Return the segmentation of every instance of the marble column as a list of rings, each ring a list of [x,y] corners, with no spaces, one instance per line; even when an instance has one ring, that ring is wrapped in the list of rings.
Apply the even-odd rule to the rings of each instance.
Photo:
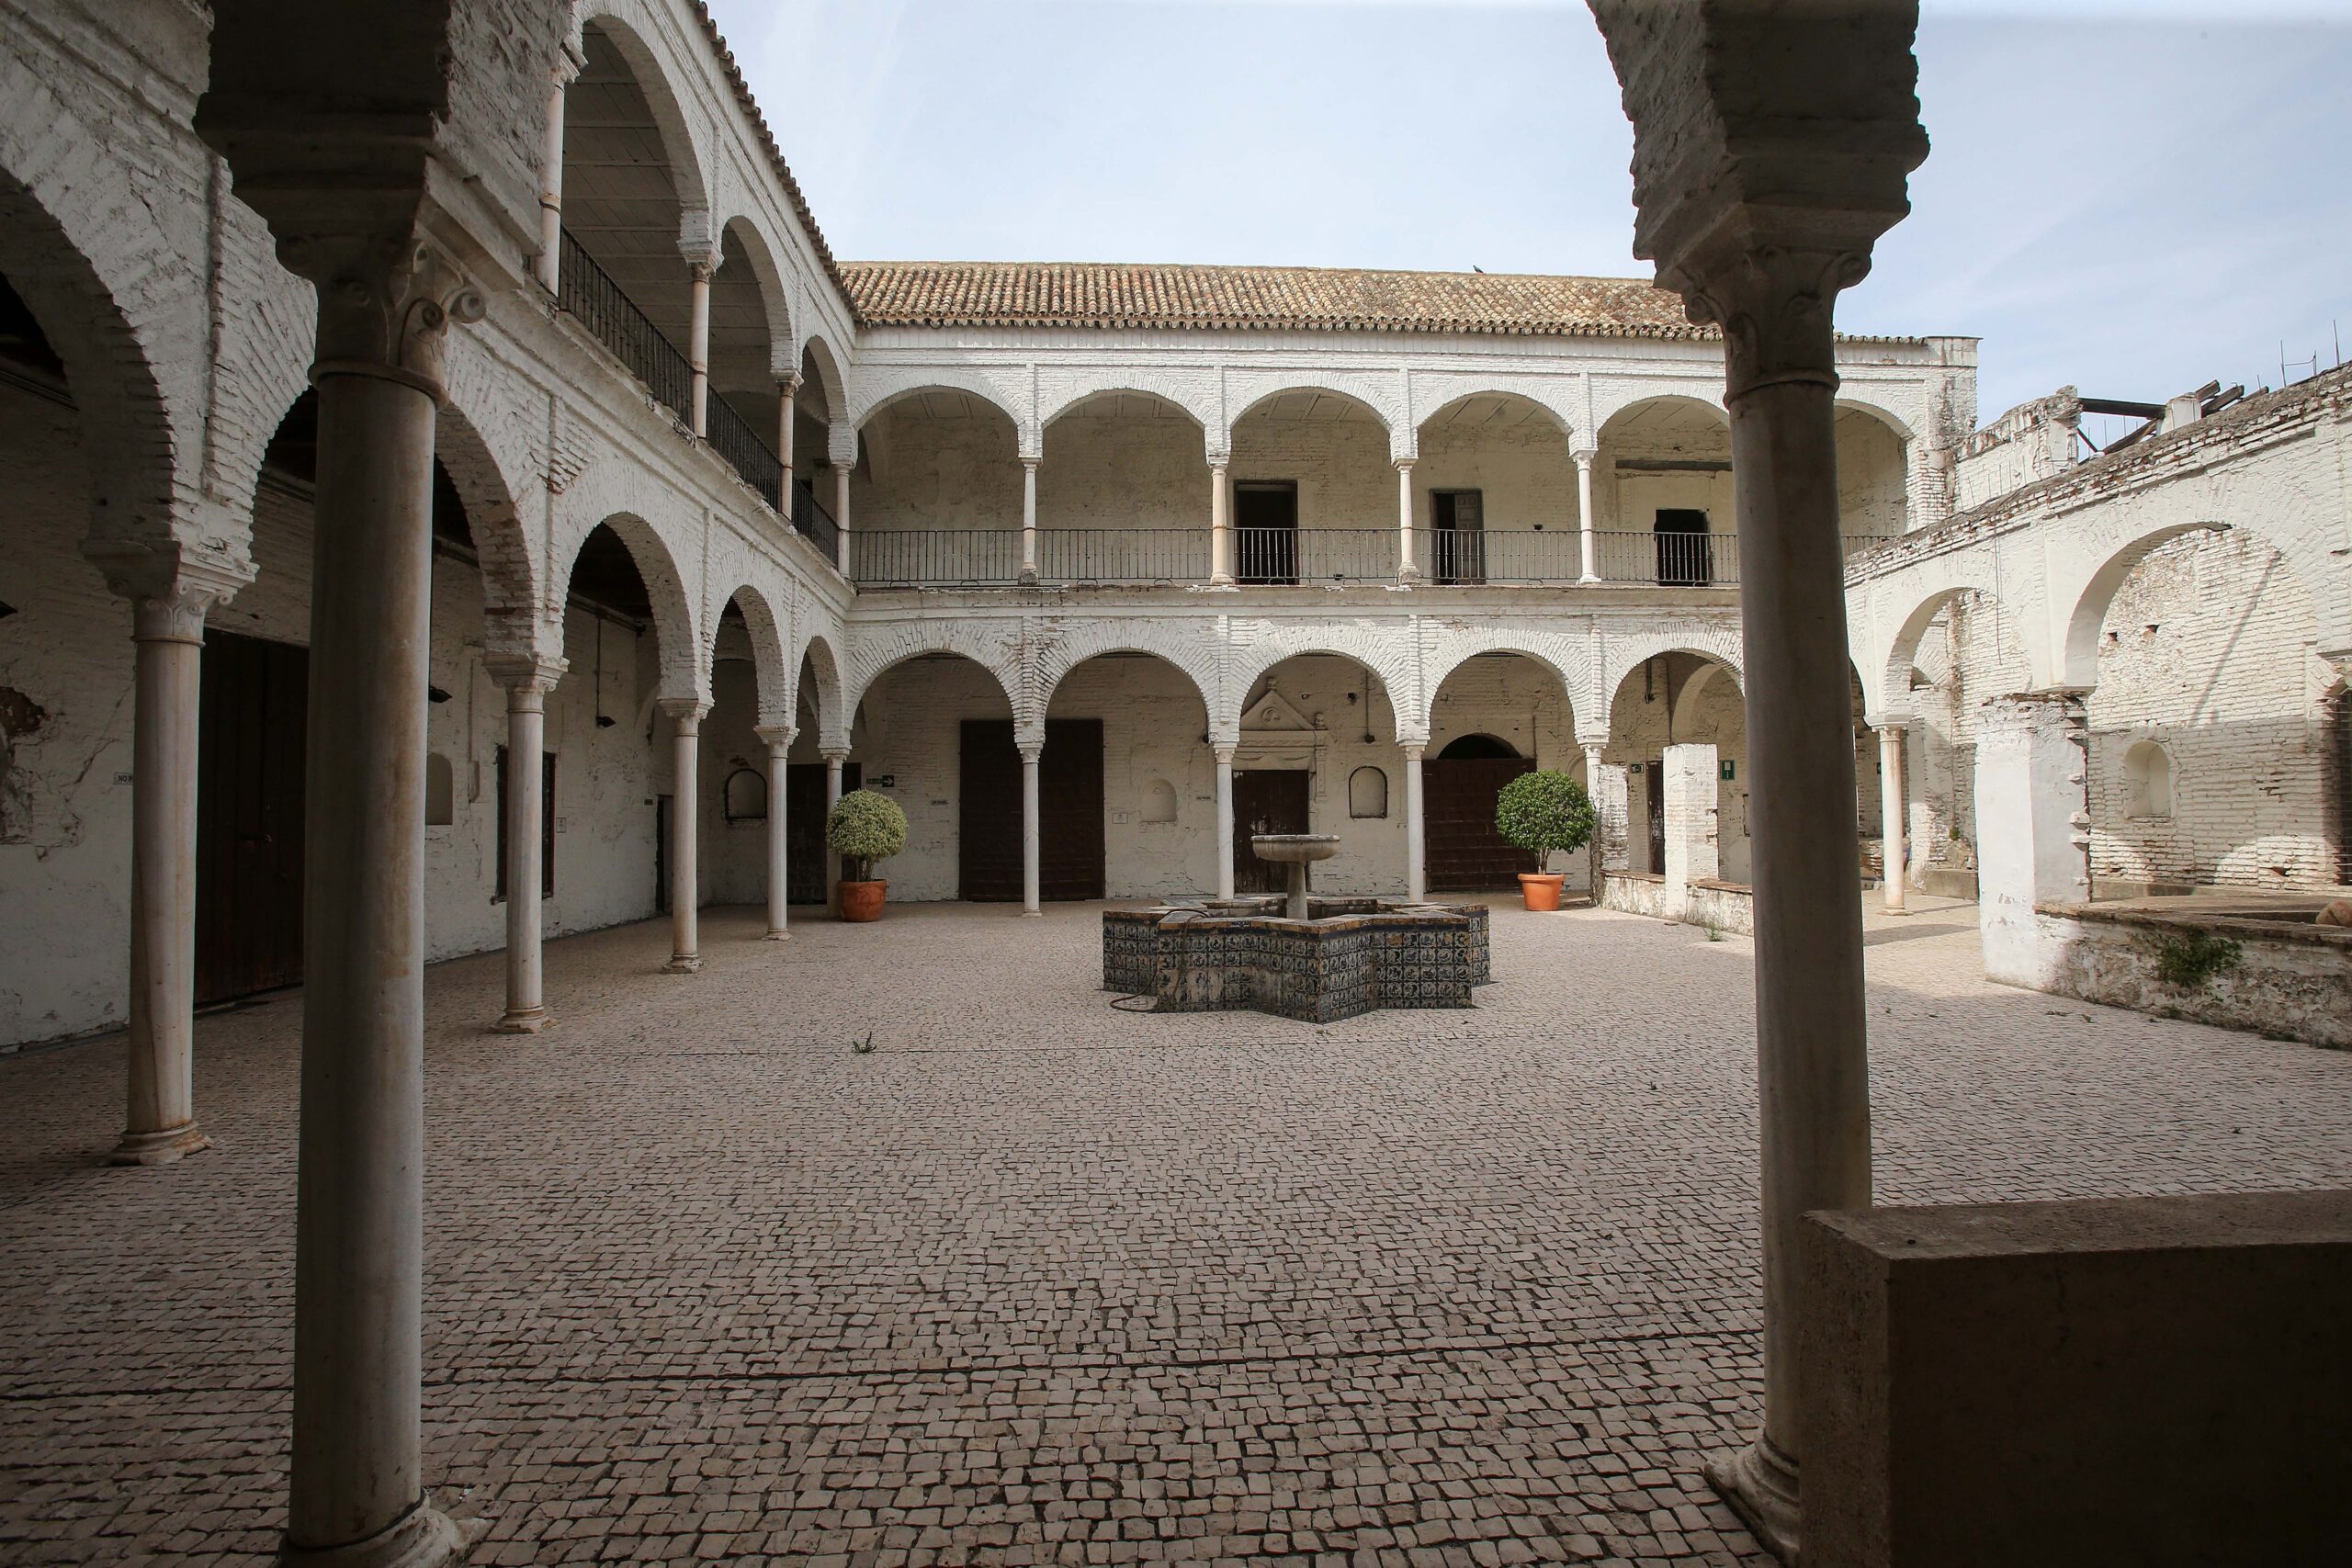
[[[1409,458],[1395,462],[1398,476],[1398,556],[1397,577],[1399,581],[1411,581],[1423,575],[1416,563],[1414,546],[1414,515],[1412,473],[1414,463]]]
[[[779,411],[776,449],[780,463],[780,511],[788,525],[792,520],[796,433],[796,394],[802,382],[800,376],[794,374],[778,379]]]
[[[542,953],[544,701],[566,668],[564,661],[492,656],[484,660],[492,678],[507,694],[506,798],[504,804],[506,865],[506,998],[504,1014],[495,1027],[500,1032],[532,1033],[544,1029],[549,1021],[544,1003]]]
[[[852,462],[838,459],[832,464],[835,479],[836,564],[837,570],[845,577],[849,576],[851,569],[850,538],[851,525],[850,502]]]
[[[826,827],[829,830],[831,809],[841,800],[843,791],[844,767],[848,753],[845,750],[825,750],[821,753],[827,768],[826,789]],[[828,847],[824,852],[826,902],[830,909],[838,914],[837,891],[840,878],[838,859]],[[820,841],[826,837],[820,832]]]
[[[1905,914],[1906,852],[1905,833],[1907,820],[1905,767],[1905,726],[1887,723],[1879,728],[1884,913]]]
[[[1973,795],[1978,851],[1978,919],[1985,975],[1995,982],[2037,989],[2050,988],[2061,958],[2060,943],[2043,936],[2036,911],[2041,904],[2086,902],[2091,895],[2085,692],[2077,687],[1996,697],[1978,708]]]
[[[1041,826],[1040,821],[1039,777],[1042,741],[1022,744],[1019,749],[1023,766],[1023,914],[1034,916],[1041,914],[1040,898]]]
[[[787,818],[788,752],[797,732],[793,727],[759,727],[754,732],[767,748],[767,923],[766,941],[788,940],[788,823]]]
[[[1216,765],[1216,883],[1217,897],[1230,900],[1235,895],[1233,819],[1233,780],[1236,748],[1227,744],[1215,747]]]
[[[380,237],[279,233],[279,257],[318,286],[316,466],[306,777],[303,1038],[299,1119],[291,1464],[284,1561],[414,1567],[448,1562],[462,1549],[456,1528],[423,1496],[420,1454],[424,1144],[424,796],[435,415],[447,323],[480,321],[483,303],[426,244],[386,245]]]
[[[1228,467],[1223,461],[1212,461],[1211,468],[1212,570],[1210,581],[1212,586],[1231,586],[1235,580],[1233,566],[1233,536],[1230,524]]]
[[[585,62],[567,46],[554,73],[545,118],[540,181],[541,250],[535,263],[535,275],[550,294],[558,289],[560,274],[561,215],[567,90]]]
[[[1580,532],[1581,581],[1588,583],[1599,582],[1600,579],[1597,568],[1597,538],[1592,494],[1592,469],[1598,452],[1590,448],[1579,448],[1571,453],[1577,468],[1577,490]]]
[[[1037,554],[1037,481],[1039,458],[1024,457],[1021,459],[1023,475],[1023,487],[1022,557],[1019,576],[1023,583],[1035,583],[1038,577]]]
[[[695,698],[663,698],[657,705],[673,722],[673,781],[670,864],[673,954],[663,969],[671,974],[692,974],[702,966],[698,950],[698,805],[699,722],[710,705]]]
[[[144,592],[119,581],[132,600],[134,653],[133,803],[129,1017],[129,1085],[125,1130],[108,1159],[117,1165],[162,1166],[211,1145],[194,1118],[192,1077],[197,811],[202,641],[206,614],[239,586],[232,579],[181,570]]]
[[[1426,897],[1423,788],[1421,765],[1424,745],[1408,742],[1403,746],[1406,811],[1408,898],[1418,902]]]
[[[707,438],[707,424],[710,283],[718,265],[716,259],[690,261],[691,287],[687,353],[691,378],[689,424],[695,436]]]

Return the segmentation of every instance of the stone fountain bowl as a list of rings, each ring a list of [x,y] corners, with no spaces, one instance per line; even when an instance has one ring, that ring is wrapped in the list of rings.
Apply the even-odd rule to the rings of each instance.
[[[1286,835],[1254,835],[1250,840],[1254,853],[1261,860],[1276,863],[1302,864],[1329,859],[1337,854],[1341,840],[1337,834],[1290,834]]]

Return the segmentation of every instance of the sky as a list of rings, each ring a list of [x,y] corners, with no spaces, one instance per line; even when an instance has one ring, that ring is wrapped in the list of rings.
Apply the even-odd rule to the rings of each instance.
[[[1631,253],[1631,135],[1600,36],[1583,0],[711,0],[712,7],[836,254],[847,259],[1057,260],[1261,264],[1649,276]],[[2154,401],[2206,383],[2280,384],[2280,359],[2336,363],[2338,328],[2352,330],[2352,0],[1927,0],[1919,39],[1921,110],[1934,150],[1912,181],[1913,215],[1879,242],[1871,276],[1839,299],[1838,325],[1851,332],[1982,337],[1981,418],[2070,383],[2087,395]]]

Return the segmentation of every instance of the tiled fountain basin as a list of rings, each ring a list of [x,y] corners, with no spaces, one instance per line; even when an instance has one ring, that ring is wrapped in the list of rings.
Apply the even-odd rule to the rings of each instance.
[[[1285,919],[1281,897],[1103,912],[1104,989],[1154,999],[1154,1011],[1256,1010],[1307,1021],[1331,1022],[1383,1008],[1468,1008],[1473,987],[1489,980],[1488,911],[1483,905],[1450,906],[1363,898],[1312,898],[1308,921]]]

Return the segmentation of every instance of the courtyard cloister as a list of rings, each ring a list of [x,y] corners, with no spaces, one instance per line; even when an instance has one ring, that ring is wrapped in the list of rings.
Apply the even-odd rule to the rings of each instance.
[[[669,932],[645,922],[548,944],[562,1020],[524,1043],[481,1031],[503,994],[497,953],[444,963],[427,979],[424,1482],[491,1563],[1355,1561],[1760,1563],[1770,1561],[1700,1477],[1700,1457],[1753,1428],[1758,1402],[1752,942],[1601,911],[1495,912],[1497,975],[1472,1013],[1381,1014],[1320,1029],[1253,1015],[1133,1015],[1098,989],[1093,905],[1059,905],[1030,921],[1003,908],[930,906],[865,928],[807,918],[774,944],[756,908],[707,910],[700,976],[662,976]],[[199,1019],[197,1087],[217,1146],[175,1167],[123,1172],[89,1163],[114,1135],[119,1038],[6,1063],[10,1114],[0,1144],[0,1253],[39,1261],[0,1282],[0,1556],[41,1562],[257,1561],[283,1520],[300,994]],[[1970,908],[1929,899],[1906,921],[1874,917],[1866,933],[1877,1191],[1888,1202],[1953,1201],[2340,1185],[2352,1176],[2352,1057],[1985,985]]]

